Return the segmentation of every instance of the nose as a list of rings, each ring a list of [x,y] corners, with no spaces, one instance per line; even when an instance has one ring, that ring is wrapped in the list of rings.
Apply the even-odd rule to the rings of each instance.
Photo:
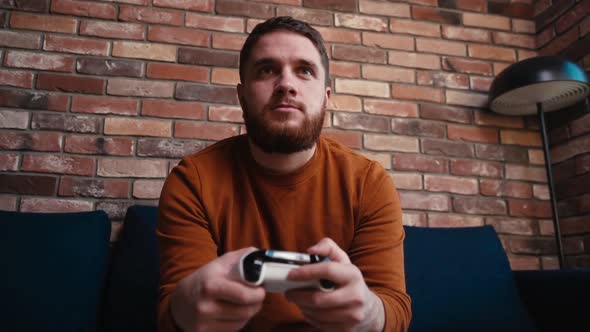
[[[277,78],[274,90],[274,94],[279,96],[288,95],[294,96],[297,93],[294,84],[294,76],[287,70],[283,70]]]

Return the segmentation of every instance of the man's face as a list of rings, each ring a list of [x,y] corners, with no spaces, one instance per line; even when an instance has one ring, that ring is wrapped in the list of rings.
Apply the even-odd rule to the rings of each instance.
[[[292,32],[280,30],[263,35],[254,46],[249,59],[245,64],[243,82],[237,86],[238,95],[244,114],[244,120],[250,139],[266,153],[293,153],[311,148],[317,141],[321,130],[328,100],[331,92],[329,87],[325,87],[325,70],[322,65],[320,54],[313,43],[306,37]]]

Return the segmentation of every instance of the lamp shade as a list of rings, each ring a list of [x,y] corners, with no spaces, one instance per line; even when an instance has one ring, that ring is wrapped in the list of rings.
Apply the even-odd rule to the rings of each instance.
[[[490,108],[493,112],[509,115],[528,115],[537,113],[539,103],[545,112],[555,111],[572,105],[586,98],[590,93],[590,85],[588,77],[582,68],[572,61],[556,56],[539,56],[514,63],[501,72],[493,81],[489,91]]]

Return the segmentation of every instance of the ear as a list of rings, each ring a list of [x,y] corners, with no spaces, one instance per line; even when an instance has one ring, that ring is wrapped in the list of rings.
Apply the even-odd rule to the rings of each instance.
[[[325,92],[324,104],[323,106],[325,110],[327,108],[329,104],[329,100],[331,96],[331,87],[327,86]]]

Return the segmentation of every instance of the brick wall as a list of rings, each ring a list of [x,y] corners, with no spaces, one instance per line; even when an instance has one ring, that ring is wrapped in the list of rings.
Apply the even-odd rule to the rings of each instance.
[[[555,246],[538,124],[534,118],[503,117],[486,111],[487,91],[493,77],[512,62],[536,55],[533,0],[504,1],[422,0],[396,1],[348,0],[271,0],[249,1],[217,0],[115,0],[94,1],[48,0],[0,0],[0,150],[0,209],[27,211],[71,211],[104,209],[116,223],[130,204],[156,204],[166,174],[181,158],[223,138],[242,132],[241,114],[233,88],[238,80],[238,52],[248,32],[260,21],[274,15],[289,15],[309,21],[324,35],[330,51],[333,95],[324,133],[382,163],[390,171],[400,191],[406,224],[432,227],[492,225],[498,230],[514,268],[556,268]]]
[[[590,267],[590,107],[583,101],[579,104],[551,115],[548,122],[552,127],[550,138],[556,196],[562,232],[566,267]],[[577,1],[556,0],[552,1],[537,1],[536,8],[537,47],[542,55],[560,55],[576,62],[590,75],[590,0]]]

